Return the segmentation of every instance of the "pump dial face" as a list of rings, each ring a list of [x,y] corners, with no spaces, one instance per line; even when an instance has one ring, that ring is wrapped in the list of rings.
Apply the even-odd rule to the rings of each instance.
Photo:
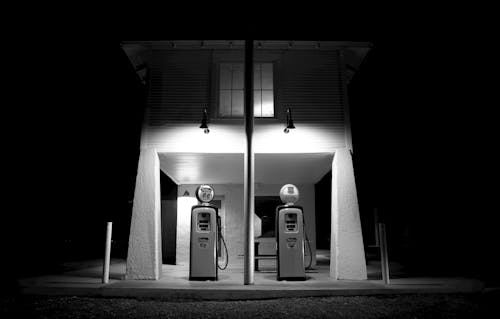
[[[299,199],[299,191],[297,187],[295,185],[291,184],[286,184],[281,188],[280,193],[280,197],[283,203],[288,204],[292,204],[296,203]]]
[[[196,195],[197,199],[201,202],[207,203],[211,201],[213,201],[212,200],[214,196],[214,192],[213,188],[209,185],[201,185],[197,188],[196,193]]]

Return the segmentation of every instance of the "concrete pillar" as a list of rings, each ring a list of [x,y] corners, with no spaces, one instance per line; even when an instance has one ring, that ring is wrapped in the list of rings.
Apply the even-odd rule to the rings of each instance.
[[[367,279],[366,263],[362,236],[358,202],[351,154],[348,149],[339,149],[335,152],[332,164],[332,177],[331,244],[330,277],[333,279],[343,279],[360,280]]]
[[[159,158],[155,149],[151,148],[141,149],[138,167],[134,197],[126,269],[126,279],[143,279],[156,280],[160,278],[161,274],[162,259],[161,244],[161,207],[160,184],[160,171]]]

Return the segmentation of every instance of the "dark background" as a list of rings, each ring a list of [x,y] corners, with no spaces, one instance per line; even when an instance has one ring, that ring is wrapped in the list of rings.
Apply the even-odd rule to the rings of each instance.
[[[497,242],[498,209],[496,203],[497,180],[493,110],[498,104],[487,94],[493,87],[491,76],[497,58],[493,53],[490,21],[486,15],[464,8],[457,12],[450,9],[403,10],[396,15],[385,10],[361,12],[317,8],[292,15],[282,12],[262,17],[176,17],[172,11],[166,17],[138,20],[133,17],[101,17],[97,20],[66,15],[62,18],[30,20],[26,31],[8,43],[9,59],[5,61],[4,78],[8,84],[9,97],[3,108],[4,164],[6,192],[2,227],[3,245],[9,257],[2,265],[12,277],[55,271],[62,260],[85,258],[98,258],[102,255],[106,221],[114,220],[115,254],[125,256],[138,153],[140,128],[146,93],[119,44],[124,40],[204,39],[268,39],[368,41],[374,45],[349,87],[354,150],[354,161],[362,219],[367,220],[376,206],[394,232],[410,228],[409,249],[399,253],[418,272],[442,275],[463,275],[498,281]]]

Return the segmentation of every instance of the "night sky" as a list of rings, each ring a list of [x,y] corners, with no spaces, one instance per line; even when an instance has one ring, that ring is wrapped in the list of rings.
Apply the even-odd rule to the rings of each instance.
[[[474,275],[494,274],[493,254],[498,240],[495,234],[498,208],[495,204],[497,179],[493,170],[495,141],[492,110],[497,105],[486,94],[492,85],[488,71],[494,61],[486,34],[481,25],[473,24],[470,15],[456,15],[440,11],[427,15],[380,16],[374,13],[338,20],[336,15],[290,16],[252,22],[248,19],[198,19],[194,21],[179,19],[142,23],[127,20],[102,28],[86,21],[80,24],[64,18],[66,24],[44,25],[42,29],[33,28],[25,37],[19,37],[11,46],[13,58],[6,62],[14,96],[4,111],[4,135],[7,139],[4,156],[9,185],[6,200],[12,208],[4,212],[4,234],[21,267],[15,267],[17,272],[26,271],[26,262],[51,265],[68,254],[60,240],[68,237],[78,242],[79,252],[100,256],[104,239],[105,221],[127,217],[133,192],[139,143],[140,125],[145,96],[143,89],[119,44],[123,40],[203,39],[243,39],[246,35],[258,39],[329,40],[336,41],[369,41],[374,45],[349,87],[356,176],[362,213],[377,207],[390,219],[413,225],[419,244],[428,248],[427,262],[448,265],[445,260],[463,264],[459,270],[471,269]],[[116,236],[126,238],[127,223],[116,226]]]

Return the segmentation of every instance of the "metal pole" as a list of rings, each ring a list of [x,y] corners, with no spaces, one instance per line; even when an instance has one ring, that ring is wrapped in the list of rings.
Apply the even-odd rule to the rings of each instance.
[[[107,222],[106,238],[105,247],[105,252],[103,270],[103,277],[102,282],[104,283],[108,283],[109,281],[109,277],[110,257],[111,248],[112,228],[112,222]]]
[[[375,247],[380,247],[379,239],[380,239],[379,233],[378,226],[379,221],[377,208],[374,208],[374,218],[375,224],[374,222],[375,228]]]
[[[378,223],[378,229],[380,238],[379,238],[381,257],[381,264],[382,278],[385,284],[390,284],[389,273],[389,264],[387,246],[386,233],[385,224],[383,223]]]
[[[245,40],[245,95],[244,106],[245,122],[246,146],[244,164],[244,225],[245,229],[244,234],[244,285],[250,285],[254,284],[254,225],[253,221],[254,207],[254,153],[252,141],[253,136],[254,118],[253,91],[253,40]]]

